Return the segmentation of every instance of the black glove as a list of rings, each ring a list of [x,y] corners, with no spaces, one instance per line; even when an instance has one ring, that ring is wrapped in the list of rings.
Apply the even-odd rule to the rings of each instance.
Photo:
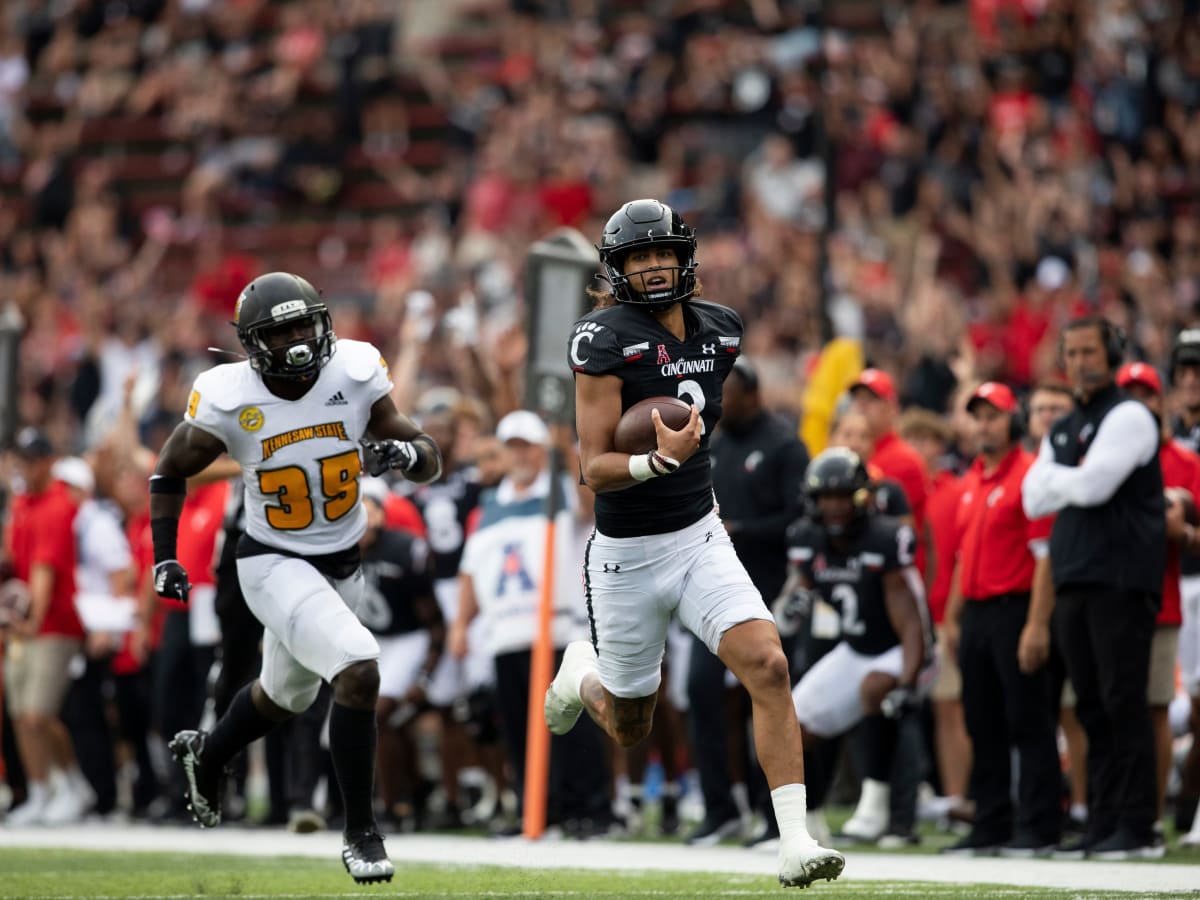
[[[378,476],[391,469],[400,470],[404,475],[409,473],[420,465],[420,452],[413,442],[390,440],[379,441],[363,440],[362,445],[364,449],[364,467],[370,476]]]
[[[881,712],[888,719],[897,720],[916,708],[917,700],[915,691],[911,687],[899,686],[888,693],[881,702]]]
[[[187,603],[191,587],[186,570],[177,560],[172,559],[154,564],[154,585],[155,591],[158,596]]]

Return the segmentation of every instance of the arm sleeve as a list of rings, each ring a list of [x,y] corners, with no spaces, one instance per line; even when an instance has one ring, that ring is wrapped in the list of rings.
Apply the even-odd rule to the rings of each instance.
[[[624,364],[626,348],[632,357],[639,352],[649,352],[649,342],[642,348],[637,345],[622,349],[618,337],[612,329],[591,319],[583,319],[576,323],[568,341],[568,364],[573,371],[592,375],[613,374]]]
[[[1035,518],[1068,506],[1095,507],[1107,502],[1136,468],[1149,462],[1158,451],[1159,434],[1155,419],[1146,407],[1136,401],[1129,400],[1118,404],[1105,416],[1083,461],[1077,466],[1067,466],[1052,462],[1043,462],[1043,452],[1027,474],[1022,490],[1028,516]],[[1032,510],[1025,494],[1030,474],[1037,469],[1045,469],[1037,474],[1035,485],[1043,496],[1044,503],[1034,503]]]
[[[1029,518],[1038,518],[1057,511],[1060,507],[1055,506],[1048,487],[1048,479],[1053,465],[1053,451],[1049,433],[1042,439],[1037,457],[1022,481],[1022,498],[1024,511]]]

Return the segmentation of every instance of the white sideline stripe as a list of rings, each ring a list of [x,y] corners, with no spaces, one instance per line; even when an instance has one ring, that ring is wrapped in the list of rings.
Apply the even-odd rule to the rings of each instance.
[[[617,870],[620,878],[636,870],[725,872],[761,876],[776,876],[775,855],[726,846],[698,848],[675,844],[596,840],[586,842],[551,840],[536,842],[515,839],[387,834],[386,850],[393,863],[411,862],[461,866],[499,865],[512,867]],[[841,881],[897,881],[1024,886],[1086,890],[1130,891],[1140,894],[1192,892],[1200,886],[1200,865],[1146,862],[1133,863],[975,858],[861,853],[850,851]],[[61,828],[0,828],[0,849],[9,847],[313,857],[341,860],[342,836],[333,832],[299,835],[280,830],[226,826],[208,831],[193,827],[107,824]]]

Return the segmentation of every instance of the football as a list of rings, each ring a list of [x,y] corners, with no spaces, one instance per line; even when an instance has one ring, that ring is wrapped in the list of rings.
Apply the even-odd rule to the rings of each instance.
[[[1185,523],[1195,526],[1200,525],[1200,516],[1193,495],[1186,488],[1178,487],[1169,487],[1164,491],[1168,504],[1181,503],[1183,508]]]
[[[614,449],[619,452],[634,454],[647,453],[657,447],[657,435],[651,414],[652,409],[657,408],[664,424],[669,428],[677,430],[685,426],[690,418],[690,404],[671,396],[660,396],[645,399],[635,404],[623,413],[615,429],[613,441]]]

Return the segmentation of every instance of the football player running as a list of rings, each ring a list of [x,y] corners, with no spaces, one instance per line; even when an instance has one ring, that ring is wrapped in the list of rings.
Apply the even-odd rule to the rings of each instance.
[[[165,443],[150,481],[150,509],[157,595],[187,601],[188,574],[176,559],[177,526],[188,479],[225,452],[242,464],[247,528],[237,547],[237,571],[249,608],[265,627],[261,675],[239,692],[211,732],[181,731],[168,745],[186,771],[190,807],[202,827],[219,824],[225,766],[242,748],[313,703],[323,679],[333,686],[334,698],[329,721],[330,752],[345,806],[344,865],[356,882],[390,881],[394,872],[376,825],[372,804],[380,646],[354,614],[365,590],[358,543],[368,520],[358,492],[364,454],[372,475],[391,467],[418,483],[437,478],[442,466],[438,446],[394,407],[387,367],[376,348],[364,342],[336,339],[327,305],[307,280],[278,271],[258,277],[244,288],[237,302],[234,325],[248,360],[212,368],[197,377],[184,418]]]
[[[862,724],[872,756],[865,763],[862,799],[845,831],[848,836],[883,833],[888,811],[888,781],[898,734],[888,721],[898,719],[916,704],[918,680],[928,663],[932,642],[922,580],[915,566],[915,536],[911,525],[877,514],[871,496],[871,478],[861,458],[849,448],[829,448],[812,460],[803,484],[812,504],[810,517],[794,522],[788,533],[789,576],[780,602],[804,608],[811,617],[836,616],[840,642],[809,669],[792,691],[795,713],[805,734],[830,739]],[[828,784],[814,784],[814,808],[819,808]]]
[[[807,832],[801,734],[791,706],[788,664],[772,616],[739,560],[714,507],[708,450],[708,438],[721,415],[722,385],[740,351],[742,321],[732,309],[699,299],[695,235],[675,211],[654,199],[628,202],[607,221],[599,250],[610,292],[592,292],[597,306],[576,323],[568,342],[569,363],[575,374],[576,417],[583,480],[596,492],[596,527],[585,553],[584,573],[592,640],[571,643],[544,700],[547,725],[556,735],[569,732],[584,709],[621,747],[632,747],[650,733],[669,619],[675,614],[743,684],[752,698],[755,743],[780,826],[779,879],[783,886],[806,886],[817,879],[835,879],[845,866],[841,853],[820,846]],[[614,450],[614,430],[624,411],[642,399],[663,395],[677,396],[692,405],[690,421],[680,430],[669,429],[654,411],[657,447],[649,453],[631,455]]]

